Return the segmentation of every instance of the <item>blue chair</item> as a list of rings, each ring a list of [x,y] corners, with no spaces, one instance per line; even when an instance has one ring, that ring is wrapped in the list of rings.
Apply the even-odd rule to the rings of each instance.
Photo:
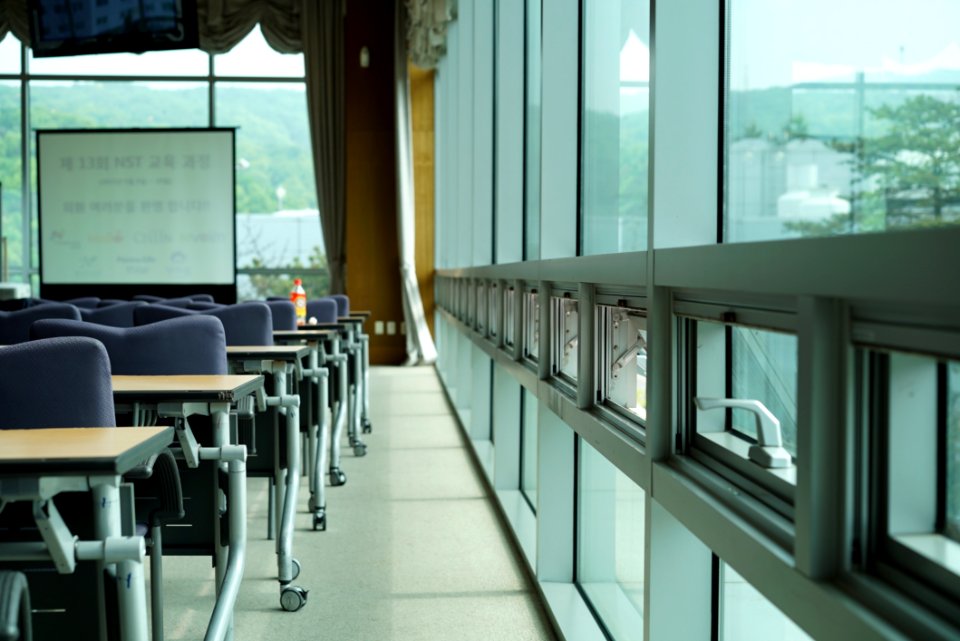
[[[212,302],[200,301],[193,301],[186,306],[186,309],[198,311],[203,311],[211,309],[217,309],[222,308],[227,306],[219,303]]]
[[[9,345],[21,343],[30,340],[29,335],[31,325],[37,320],[51,318],[69,319],[80,320],[80,314],[77,308],[71,305],[56,303],[45,304],[32,306],[18,311],[6,312],[0,312],[0,345]]]
[[[325,298],[333,299],[336,302],[338,310],[338,316],[348,316],[350,309],[349,297],[342,294],[335,294]]]
[[[132,302],[121,299],[102,299],[97,306],[99,308],[106,307],[118,304]],[[146,302],[144,301],[132,301],[135,302]]]
[[[208,294],[195,294],[190,296],[191,299],[196,302],[203,302],[214,303],[215,301],[212,295]]]
[[[0,429],[17,429],[59,427],[111,427],[115,425],[114,407],[111,387],[109,359],[103,345],[92,339],[71,337],[28,342],[0,349],[0,419]],[[52,572],[48,562],[25,562],[20,566],[30,577],[38,612],[32,624],[39,638],[60,638],[64,633],[61,622],[66,618],[79,632],[71,637],[79,639],[89,638],[99,629],[95,589],[97,570],[92,564],[78,566],[74,575],[64,576]],[[18,501],[10,504],[2,511],[4,540],[36,540],[30,501]],[[89,526],[89,497],[64,493],[55,496],[54,503],[72,531],[82,531]],[[3,616],[11,624],[13,612],[8,610]],[[56,610],[66,610],[53,616],[47,613]],[[5,607],[12,607],[12,601],[5,601]]]
[[[128,328],[120,328],[73,320],[43,320],[34,324],[30,333],[35,339],[57,336],[82,336],[94,338],[101,342],[109,355],[112,373],[120,375],[148,375],[227,374],[227,365],[225,335],[222,323],[216,318],[190,315],[184,318],[174,318],[153,324]],[[145,305],[136,308],[134,312],[154,306]]]
[[[29,590],[26,577],[22,572],[4,571],[0,573],[0,641],[32,641],[32,627],[31,620],[32,616]]]
[[[320,298],[322,299],[308,300],[307,305],[307,314],[308,318],[316,318],[319,324],[330,323],[336,323],[338,319],[338,308],[335,300],[328,298]]]
[[[208,315],[218,318],[222,323],[226,338],[226,345],[273,345],[271,311],[264,303],[244,303],[220,308],[200,311],[167,306],[163,304],[156,304],[138,308],[134,313],[135,322],[138,326],[150,324],[161,320],[190,315]]]
[[[79,308],[82,321],[115,327],[123,327],[128,328],[134,326],[134,320],[133,315],[136,308],[148,304],[141,301],[135,301],[131,302],[123,302],[103,307],[92,309]]]
[[[86,308],[90,309],[98,307],[101,300],[99,297],[81,297],[64,301],[64,303],[73,305],[79,308]]]
[[[288,300],[269,300],[265,302],[271,313],[272,321],[272,326],[274,330],[294,330],[297,328],[296,311],[294,304]]]
[[[141,301],[149,303],[154,303],[166,300],[162,297],[153,295],[145,294],[137,295],[132,297],[132,301]]]

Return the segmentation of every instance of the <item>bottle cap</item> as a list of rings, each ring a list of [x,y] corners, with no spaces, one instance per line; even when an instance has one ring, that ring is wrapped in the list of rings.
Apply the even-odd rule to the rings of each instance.
[[[294,285],[301,285],[302,283],[302,279],[299,278],[295,278],[294,281]]]

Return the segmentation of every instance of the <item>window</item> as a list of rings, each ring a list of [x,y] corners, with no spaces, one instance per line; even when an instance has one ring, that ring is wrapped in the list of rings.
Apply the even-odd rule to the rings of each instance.
[[[553,322],[551,323],[553,355],[552,361],[553,373],[574,383],[578,377],[578,342],[579,324],[578,303],[575,299],[554,297],[552,301]]]
[[[877,11],[865,32],[863,8],[855,3],[789,0],[774,4],[760,0],[728,0],[729,24],[725,122],[724,237],[728,242],[880,231],[960,223],[960,157],[956,121],[960,114],[960,68],[952,61],[958,40],[951,26],[960,22],[960,5],[928,0],[911,5],[911,13],[923,29],[904,29],[897,11]],[[851,47],[850,33],[864,35]]]
[[[0,232],[6,244],[0,247],[0,261],[4,262],[13,274],[18,275],[24,271],[24,237],[22,207],[22,181],[21,90],[18,82],[8,81],[0,81],[0,188],[2,188],[0,207]],[[4,42],[12,39],[9,35]],[[0,60],[4,52],[0,51]],[[24,280],[22,276],[15,280]]]
[[[511,347],[515,344],[514,326],[515,320],[515,291],[514,287],[505,287],[503,294],[503,306],[504,310],[503,319],[504,324],[503,328],[504,344]]]
[[[487,291],[487,286],[485,281],[477,281],[475,290],[476,298],[476,306],[475,325],[477,332],[483,336],[486,336],[488,325],[487,326],[488,317],[487,304],[488,300]]]
[[[214,71],[217,76],[278,77],[290,77],[301,78],[305,76],[303,56],[299,54],[292,55],[279,53],[268,44],[262,34],[261,29],[257,25],[244,40],[230,51],[214,57]]]
[[[647,185],[649,110],[649,3],[632,0],[586,0],[584,8],[582,151],[582,255],[642,250],[647,246]]]
[[[535,291],[525,293],[524,300],[524,357],[529,360],[535,362],[539,360],[540,309],[538,301],[538,293]]]
[[[578,527],[577,582],[610,636],[617,641],[638,641],[643,638],[644,544],[645,495],[643,490],[585,441],[579,441]]]
[[[725,475],[732,471],[735,482],[759,483],[781,499],[791,500],[796,480],[795,464],[797,435],[796,411],[798,347],[796,335],[745,326],[689,320],[686,324],[688,348],[693,358],[694,385],[692,402],[695,450],[708,456],[707,463]],[[772,499],[777,510],[788,511],[784,503]]]
[[[727,564],[719,561],[719,619],[720,641],[807,641],[811,638]]]
[[[541,161],[540,157],[541,115],[541,4],[540,0],[527,0],[526,44],[525,129],[524,240],[524,260],[535,260],[540,258],[540,193]]]
[[[491,282],[488,287],[488,299],[487,303],[488,317],[487,325],[489,336],[495,340],[498,336],[500,331],[499,302],[500,301],[498,284],[495,282]]]
[[[538,416],[538,401],[535,395],[524,389],[522,396],[521,444],[521,491],[532,508],[536,513],[537,505]]]
[[[960,445],[960,362],[901,352],[875,353],[870,356],[870,369],[873,374],[874,422],[882,423],[878,430],[867,430],[868,436],[876,432],[883,434],[880,460],[874,462],[887,472],[876,474],[877,490],[882,497],[876,525],[880,528],[880,552],[882,559],[929,585],[938,593],[955,597],[960,589]],[[928,604],[938,607],[936,597]],[[955,605],[949,612],[956,615]]]
[[[0,42],[0,74],[18,74],[20,71],[21,51],[20,42],[9,32]]]
[[[602,403],[620,410],[625,410],[628,416],[646,420],[647,338],[645,313],[640,310],[599,304],[597,312],[598,371],[599,397]]]

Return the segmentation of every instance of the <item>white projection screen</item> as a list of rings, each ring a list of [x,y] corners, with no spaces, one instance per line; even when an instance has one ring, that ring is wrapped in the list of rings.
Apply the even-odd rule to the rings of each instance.
[[[234,129],[139,129],[135,130],[46,130],[37,132],[38,194],[41,288],[45,295],[54,290],[64,296],[117,291],[124,293],[162,290],[167,294],[191,290],[235,288]]]

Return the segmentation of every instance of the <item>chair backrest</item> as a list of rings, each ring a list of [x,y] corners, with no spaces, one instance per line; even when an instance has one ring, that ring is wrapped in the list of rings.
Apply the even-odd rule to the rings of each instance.
[[[336,294],[326,297],[335,300],[338,308],[338,316],[345,316],[349,315],[350,309],[349,297],[342,294]]]
[[[119,328],[78,321],[55,320],[39,321],[31,330],[35,339],[56,336],[82,336],[94,338],[101,342],[109,355],[112,372],[119,375],[148,375],[227,374],[226,344],[223,326],[218,319],[201,315],[191,315],[183,318],[174,318],[147,325],[130,328]]]
[[[64,303],[73,305],[79,308],[86,308],[90,309],[98,307],[101,300],[99,297],[80,297],[64,301]]]
[[[93,339],[84,336],[33,341],[0,349],[0,396],[0,429],[59,427],[111,427],[115,425],[114,407],[110,374],[110,362],[105,346]]]
[[[28,297],[30,298],[21,298],[4,300],[0,300],[0,311],[17,311],[38,305],[56,302],[40,298]]]
[[[69,319],[80,320],[80,314],[77,308],[72,305],[57,303],[49,303],[29,307],[18,311],[6,312],[0,312],[0,344],[5,345],[17,344],[30,340],[30,327],[36,320],[51,318]]]
[[[273,345],[272,332],[272,320],[270,309],[263,303],[251,302],[207,310],[194,310],[171,307],[164,304],[156,304],[138,308],[133,312],[136,325],[144,325],[170,318],[197,314],[214,316],[222,322],[226,338],[226,345]]]
[[[147,305],[147,303],[140,301],[133,301],[131,302],[124,302],[94,309],[80,309],[81,319],[88,322],[115,327],[123,327],[128,328],[134,326],[134,310],[139,307]]]
[[[191,297],[179,297],[177,298],[164,299],[151,304],[159,304],[171,307],[177,307],[186,308],[195,302]]]
[[[335,300],[330,297],[307,301],[307,314],[308,318],[316,318],[318,323],[335,323],[338,319],[338,308]]]
[[[189,297],[196,302],[203,302],[214,303],[215,301],[212,295],[208,294],[194,294]]]
[[[132,297],[132,300],[137,301],[141,301],[149,303],[154,303],[159,302],[164,300],[164,298],[159,296],[145,294],[137,295]]]
[[[296,310],[294,304],[288,300],[269,300],[265,302],[271,313],[272,319],[272,328],[275,330],[294,330],[297,328],[296,315]]]
[[[213,302],[201,301],[194,301],[187,305],[186,309],[201,311],[212,309],[216,309],[225,307],[226,305],[221,304]]]
[[[118,304],[130,302],[146,302],[144,301],[128,301],[121,299],[103,299],[98,303],[97,307],[106,307]]]

